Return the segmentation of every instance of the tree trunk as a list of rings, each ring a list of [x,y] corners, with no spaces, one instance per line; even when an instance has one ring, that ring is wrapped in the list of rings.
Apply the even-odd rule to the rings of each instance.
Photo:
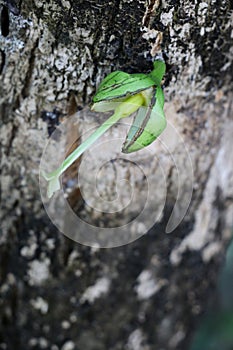
[[[106,349],[153,350],[187,349],[199,320],[213,298],[219,269],[232,233],[233,202],[232,115],[232,69],[231,24],[232,14],[229,1],[216,2],[186,1],[117,1],[107,2],[99,0],[1,1],[1,59],[0,63],[1,85],[1,183],[2,187],[0,253],[0,349],[102,350]],[[81,221],[95,227],[93,234],[89,236],[89,229],[77,226],[69,217],[64,219],[63,206],[53,197],[53,209],[43,200],[50,217],[56,216],[65,224],[65,237],[51,222],[42,204],[38,177],[40,160],[55,120],[59,115],[61,124],[47,149],[46,162],[50,168],[62,145],[68,150],[86,136],[83,131],[88,131],[107,118],[104,114],[90,112],[91,99],[99,83],[110,71],[121,70],[131,73],[150,71],[154,57],[162,54],[168,70],[164,81],[165,107],[168,127],[159,140],[146,149],[126,157],[120,153],[121,142],[126,132],[125,125],[114,126],[100,142],[66,173],[63,183],[68,201]],[[107,231],[98,235],[102,228],[112,229],[121,226],[123,234],[119,240]],[[139,215],[143,210],[145,200],[147,211],[142,220]],[[131,231],[126,232],[123,227],[132,221]],[[64,139],[60,126],[67,124]],[[77,167],[80,175],[80,184],[77,178]],[[97,197],[93,188],[97,182]],[[101,246],[118,248],[105,249]]]

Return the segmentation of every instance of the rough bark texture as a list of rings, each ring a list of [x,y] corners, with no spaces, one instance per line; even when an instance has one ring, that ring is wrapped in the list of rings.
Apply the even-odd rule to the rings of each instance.
[[[1,163],[2,181],[0,257],[0,349],[102,350],[107,349],[149,350],[188,349],[194,329],[212,297],[218,273],[232,230],[233,204],[233,173],[232,144],[233,126],[231,105],[232,97],[232,11],[229,1],[175,1],[157,2],[114,0],[110,3],[102,0],[70,0],[36,1],[22,0],[17,3],[1,1],[1,87]],[[53,111],[55,107],[61,113],[68,116],[82,108],[87,109],[99,82],[110,71],[120,69],[130,72],[146,72],[151,69],[152,57],[161,47],[168,69],[165,81],[166,115],[182,137],[192,159],[194,178],[194,191],[188,214],[178,228],[170,236],[164,233],[169,214],[176,200],[178,185],[177,171],[171,158],[157,142],[151,146],[152,154],[159,154],[159,158],[144,161],[145,172],[151,170],[158,207],[163,199],[159,189],[164,185],[159,178],[158,161],[162,167],[167,183],[167,199],[160,222],[140,239],[126,246],[106,250],[81,246],[59,233],[48,218],[41,202],[38,182],[39,162],[47,137],[47,125],[40,116],[43,111]],[[163,139],[175,155],[181,183],[180,194],[184,201],[190,182],[189,175],[186,171],[187,157],[179,138],[165,133]],[[80,124],[75,132],[77,139],[85,125],[92,126],[97,124],[93,115],[80,111]],[[110,170],[102,180],[103,187],[114,188],[115,182],[114,171]],[[122,176],[131,169],[131,162],[118,162],[117,169]],[[131,175],[131,182],[136,190],[144,177]],[[130,190],[120,185],[118,190],[124,198],[128,198]],[[84,202],[79,212],[83,217],[94,214],[87,212]],[[87,182],[98,155],[94,154],[87,176]],[[93,219],[99,225],[106,224],[101,214]],[[74,203],[80,200],[80,193],[74,191]],[[106,198],[111,200],[112,192],[107,191]],[[122,217],[114,219],[121,225]],[[132,204],[132,211],[139,209]],[[110,132],[118,134],[118,128]]]

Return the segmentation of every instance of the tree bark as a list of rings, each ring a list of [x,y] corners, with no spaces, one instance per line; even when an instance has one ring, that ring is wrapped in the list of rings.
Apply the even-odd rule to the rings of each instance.
[[[232,9],[229,1],[215,2],[190,1],[168,2],[115,0],[111,2],[87,0],[17,1],[1,1],[1,59],[0,63],[1,81],[1,186],[2,190],[1,209],[0,266],[0,349],[78,349],[94,350],[113,349],[145,350],[162,349],[187,349],[199,320],[213,298],[219,269],[232,233],[233,202],[232,115],[232,62],[231,31]],[[49,219],[41,201],[38,177],[40,160],[48,137],[48,124],[41,116],[48,112],[59,113],[63,122],[77,112],[76,127],[68,130],[67,142],[78,140],[83,133],[105,120],[105,115],[89,113],[91,100],[101,79],[114,70],[123,70],[130,73],[148,72],[156,55],[162,53],[168,67],[164,83],[166,116],[170,125],[158,141],[151,146],[149,151],[143,150],[136,159],[142,170],[138,174],[133,165],[134,155],[127,161],[121,157],[119,149],[111,149],[109,139],[121,138],[125,131],[116,126],[108,134],[106,154],[93,150],[88,156],[84,173],[83,190],[95,210],[88,211],[88,202],[84,201],[77,180],[76,171],[82,160],[65,176],[64,187],[71,178],[74,183],[68,191],[68,199],[78,216],[98,226],[121,226],[141,210],[145,174],[149,174],[156,208],[155,219],[162,211],[162,216],[145,235],[131,244],[105,250],[98,247],[88,247],[77,243],[61,234]],[[133,188],[139,200],[130,203],[127,214],[105,215],[97,207],[100,199],[93,196],[90,183],[98,163],[104,164],[105,159],[116,158],[116,164],[108,163],[98,178],[100,188],[105,188],[101,194],[105,201],[114,201],[117,192],[121,197],[121,206],[126,204]],[[178,227],[170,235],[164,232],[179,191],[179,204],[174,212],[178,218],[184,210],[193,184],[193,193],[188,212]],[[129,184],[117,182],[116,173],[119,178],[129,179]],[[190,155],[194,180],[190,177]],[[134,229],[139,232],[141,225]]]

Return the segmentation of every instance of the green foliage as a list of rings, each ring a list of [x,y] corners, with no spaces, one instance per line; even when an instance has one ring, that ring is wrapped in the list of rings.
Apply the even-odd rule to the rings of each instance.
[[[48,182],[48,187],[47,194],[49,198],[60,188],[59,176],[87,149],[110,127],[121,119],[129,116],[137,111],[137,112],[122,149],[123,153],[130,153],[141,149],[152,143],[162,132],[166,126],[166,121],[163,109],[164,103],[164,98],[163,91],[161,87],[161,82],[165,72],[165,63],[159,59],[154,62],[154,67],[152,72],[148,74],[130,74],[120,71],[110,73],[101,83],[93,99],[94,104],[91,109],[97,112],[104,112],[113,110],[114,114],[105,122],[66,158],[59,168],[49,174],[42,173],[44,177]]]

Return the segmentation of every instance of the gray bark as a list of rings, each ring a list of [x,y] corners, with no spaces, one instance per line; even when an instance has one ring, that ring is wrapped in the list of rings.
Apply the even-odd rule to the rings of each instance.
[[[175,2],[137,1],[77,1],[73,0],[33,1],[24,0],[17,3],[1,1],[1,110],[1,183],[0,290],[0,349],[38,349],[87,350],[122,349],[137,350],[188,349],[193,332],[214,294],[218,272],[232,233],[233,202],[232,119],[232,35],[231,31],[232,11],[229,1],[216,2],[186,1]],[[79,110],[77,127],[69,131],[71,140],[77,139],[83,132],[104,120],[106,116],[87,112],[99,81],[111,71],[119,69],[129,72],[147,72],[151,69],[153,57],[162,52],[167,65],[165,84],[165,108],[167,119],[177,129],[179,134],[164,133],[162,140],[169,147],[176,162],[158,141],[150,147],[151,158],[143,150],[139,159],[143,164],[143,172],[135,175],[131,161],[117,161],[116,168],[120,178],[128,178],[139,197],[145,172],[151,176],[157,212],[162,209],[162,218],[143,237],[128,245],[112,249],[83,246],[62,235],[51,222],[42,205],[38,180],[40,159],[47,139],[47,124],[41,118],[41,112],[57,109],[65,120]],[[172,234],[165,234],[165,228],[176,200],[179,183],[180,197],[185,203],[190,184],[190,174],[187,170],[189,161],[180,138],[181,136],[191,158],[194,177],[194,191],[187,215]],[[99,226],[123,225],[124,215],[106,217],[96,211],[89,212],[78,188],[71,188],[68,199],[80,217]],[[105,201],[115,199],[116,174],[110,164],[100,180]],[[99,153],[92,151],[83,191],[96,207],[99,199],[93,199],[88,185],[98,160],[104,162]],[[131,187],[120,183],[117,188],[124,204],[130,196]],[[139,210],[136,199],[127,213],[129,219]],[[122,137],[122,129],[115,127],[110,132],[110,138]],[[68,175],[77,184],[76,174],[72,169]],[[167,192],[166,205],[163,207],[165,179]],[[182,210],[182,200],[176,213]],[[160,177],[162,167],[164,178]]]

